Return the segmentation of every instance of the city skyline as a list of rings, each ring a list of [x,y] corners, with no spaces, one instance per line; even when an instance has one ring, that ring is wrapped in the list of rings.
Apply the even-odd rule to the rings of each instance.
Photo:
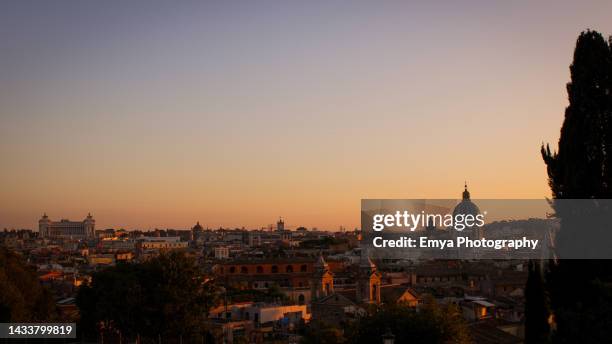
[[[0,4],[0,34],[6,54],[0,62],[0,135],[1,179],[0,228],[34,228],[44,211],[54,218],[80,220],[90,211],[98,220],[96,228],[189,228],[199,220],[203,226],[261,228],[282,215],[290,225],[331,229],[359,227],[359,207],[361,198],[459,198],[466,178],[474,198],[542,198],[550,196],[545,167],[539,152],[541,142],[556,144],[567,100],[566,89],[572,52],[578,33],[589,28],[608,34],[612,32],[612,4],[604,2],[540,4],[471,2],[467,4],[352,4],[350,8],[339,3],[284,4],[280,2],[229,4],[143,2],[139,3],[21,2],[6,1]]]

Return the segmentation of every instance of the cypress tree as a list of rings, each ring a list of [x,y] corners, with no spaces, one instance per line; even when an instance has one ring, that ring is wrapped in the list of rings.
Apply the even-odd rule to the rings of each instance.
[[[548,171],[549,182],[554,200],[553,205],[561,226],[555,242],[557,251],[563,259],[565,252],[580,250],[587,256],[589,252],[606,249],[609,242],[603,239],[602,230],[611,231],[609,210],[596,201],[575,202],[570,205],[557,200],[566,199],[612,199],[612,53],[610,45],[597,31],[585,31],[578,38],[571,67],[571,81],[567,86],[569,105],[566,109],[557,152],[552,152],[549,146],[542,146],[541,152]],[[550,266],[545,285],[550,298],[550,304],[556,327],[552,337],[554,342],[569,343],[596,343],[608,341],[612,322],[612,294],[609,285],[612,268],[608,261],[594,260],[574,260],[562,259]]]
[[[543,343],[547,341],[550,329],[548,321],[549,311],[541,266],[538,262],[531,260],[528,267],[528,278],[525,290],[526,307],[525,312],[526,321],[525,328],[525,344],[538,343]]]
[[[542,154],[546,165],[553,197],[559,199],[567,199],[612,198],[612,160],[612,127],[611,73],[612,67],[610,47],[599,32],[585,31],[578,37],[574,54],[574,60],[570,68],[572,81],[567,84],[569,104],[565,112],[565,119],[561,129],[558,152],[552,153],[549,146],[542,147]]]

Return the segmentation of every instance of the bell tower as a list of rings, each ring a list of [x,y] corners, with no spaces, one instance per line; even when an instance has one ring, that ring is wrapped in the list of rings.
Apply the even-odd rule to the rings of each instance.
[[[39,221],[39,236],[43,238],[48,237],[49,235],[49,227],[51,222],[49,218],[45,212],[44,214]]]
[[[314,266],[315,271],[311,283],[311,290],[312,300],[317,299],[332,294],[334,291],[333,274],[329,268],[329,266],[324,259],[321,253],[318,259]]]
[[[85,237],[90,238],[94,237],[95,235],[95,221],[92,216],[90,212],[88,214],[84,221],[83,220],[84,228],[84,233]]]
[[[366,249],[362,249],[357,278],[356,294],[358,302],[367,303],[374,303],[379,304],[381,299],[380,295],[381,279],[381,275],[377,270],[376,265],[372,262]]]
[[[285,230],[283,218],[281,217],[280,216],[276,226],[276,230],[279,232],[281,232]]]

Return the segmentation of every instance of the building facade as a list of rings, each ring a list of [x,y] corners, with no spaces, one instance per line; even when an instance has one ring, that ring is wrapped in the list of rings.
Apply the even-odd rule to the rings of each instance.
[[[136,246],[140,250],[163,250],[180,249],[184,249],[188,247],[188,242],[184,241],[181,241],[181,238],[177,236],[173,237],[145,237],[139,238]]]
[[[95,221],[90,213],[83,221],[71,221],[67,219],[63,219],[59,221],[51,221],[45,213],[39,221],[39,235],[44,238],[67,238],[78,239],[93,238],[95,235]]]

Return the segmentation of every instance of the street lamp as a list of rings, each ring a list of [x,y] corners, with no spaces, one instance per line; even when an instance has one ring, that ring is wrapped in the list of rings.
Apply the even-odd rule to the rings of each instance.
[[[395,338],[395,334],[394,336],[389,328],[388,327],[386,331],[382,336],[382,338],[383,344],[394,344]]]

